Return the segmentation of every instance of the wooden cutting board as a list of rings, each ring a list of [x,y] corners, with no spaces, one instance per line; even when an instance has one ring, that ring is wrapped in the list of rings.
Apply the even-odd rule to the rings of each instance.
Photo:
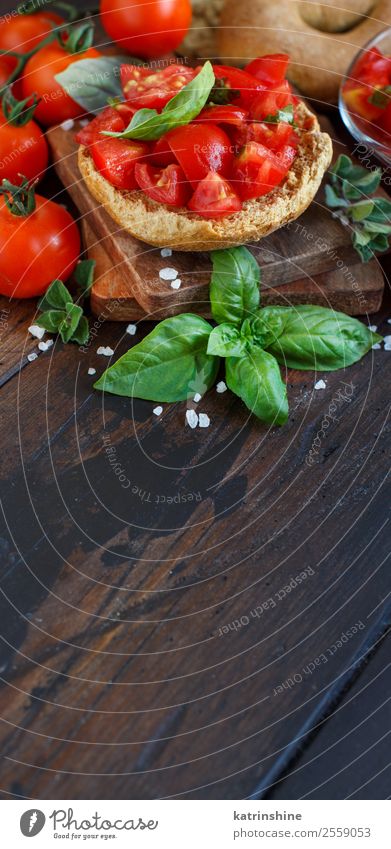
[[[210,316],[208,294],[211,269],[209,254],[200,252],[189,253],[176,251],[170,258],[162,258],[160,251],[134,238],[120,228],[90,194],[81,179],[77,164],[77,146],[74,140],[74,132],[56,127],[48,135],[56,170],[79,210],[85,245],[89,256],[96,259],[97,264],[91,303],[94,314],[116,321],[145,319],[154,320],[185,311],[194,311],[206,317]],[[324,304],[353,315],[375,312],[380,306],[384,287],[383,275],[376,260],[364,266],[352,246],[349,232],[336,221],[324,204],[322,187],[310,208],[297,220],[256,243],[248,245],[261,267],[263,303],[311,303]],[[182,282],[180,289],[175,290],[158,276],[164,266],[175,267]],[[335,137],[335,131],[326,119],[322,119],[323,126],[333,137],[335,156],[346,146]]]

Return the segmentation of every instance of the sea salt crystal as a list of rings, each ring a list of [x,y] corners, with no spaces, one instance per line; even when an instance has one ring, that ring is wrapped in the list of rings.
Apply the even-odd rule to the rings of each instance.
[[[38,357],[37,353],[33,352],[27,355],[27,357],[28,361],[30,362],[34,361]]]
[[[369,324],[368,329],[371,331],[375,333],[377,330],[377,326],[375,325],[370,325]]]
[[[137,330],[137,326],[134,324],[129,324],[126,329],[126,333],[133,336],[134,335],[136,334]]]
[[[322,380],[317,381],[314,386],[315,390],[322,390],[326,388],[326,384],[324,380],[320,379]]]
[[[42,339],[45,333],[45,329],[37,325],[33,325],[28,328],[28,332],[34,337],[40,339]]]
[[[195,403],[198,403],[201,399],[201,394],[197,393],[196,393],[193,400],[194,400]]]
[[[162,406],[158,406],[153,409],[153,414],[157,416],[159,416],[162,414],[163,410]]]
[[[53,341],[54,340],[50,339],[45,342],[46,341],[39,341],[38,346],[39,350],[43,351],[44,352],[46,351],[53,346]]]
[[[384,350],[387,351],[391,351],[391,343],[386,343],[384,346]]]
[[[208,428],[210,424],[210,419],[208,415],[204,413],[200,413],[199,416],[199,427],[202,428]]]
[[[169,281],[175,280],[178,276],[178,272],[176,269],[169,267],[165,267],[159,271],[159,276],[162,280]]]
[[[387,323],[391,325],[391,318],[389,318],[388,320],[387,318]]]
[[[161,255],[163,258],[167,258],[171,256],[172,256],[172,249],[170,248],[162,248],[161,251]]]
[[[96,374],[96,369],[91,367],[91,368],[88,369],[88,375],[90,375],[91,376]]]
[[[380,343],[376,343],[372,346],[372,350],[380,350],[381,346]]]
[[[217,393],[221,394],[225,392],[227,389],[227,387],[224,381],[220,381],[216,386],[216,389]]]
[[[64,121],[63,121],[60,126],[65,131],[69,131],[73,129],[75,123],[73,119],[68,119]]]
[[[389,336],[385,336],[383,340],[385,345],[385,346],[391,344],[391,335],[387,335]]]
[[[171,288],[175,290],[177,290],[181,287],[181,283],[182,283],[181,279],[177,278],[177,279],[171,282]]]
[[[198,416],[194,409],[190,409],[186,411],[186,421],[189,426],[193,429],[197,428],[198,422]]]
[[[101,346],[97,349],[97,354],[100,355],[108,357],[112,356],[114,354],[114,350],[108,346],[107,347]]]

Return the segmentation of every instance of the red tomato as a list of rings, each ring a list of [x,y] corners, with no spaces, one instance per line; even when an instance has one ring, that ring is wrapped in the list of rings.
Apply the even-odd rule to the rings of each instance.
[[[117,132],[122,132],[126,125],[121,114],[117,108],[107,107],[86,126],[80,129],[74,139],[80,144],[88,147],[103,140],[102,131]]]
[[[388,135],[388,143],[390,146],[391,126],[391,102],[386,108],[382,110],[382,116],[378,119],[377,123],[380,128]]]
[[[35,113],[37,119],[46,126],[50,126],[80,116],[84,111],[65,91],[55,79],[55,75],[66,69],[71,64],[83,59],[99,57],[100,53],[93,48],[74,54],[70,53],[58,43],[54,42],[44,47],[29,59],[26,65],[22,79],[23,97],[29,97],[35,92],[41,99]]]
[[[43,11],[32,14],[20,14],[7,18],[4,14],[0,19],[0,49],[12,51],[20,53],[27,53],[38,45],[53,29],[53,24],[61,24],[64,22],[62,18],[53,12]]]
[[[251,122],[239,128],[235,133],[234,140],[239,149],[249,142],[253,141],[258,142],[275,151],[288,144],[294,146],[298,144],[298,137],[295,131],[290,124],[282,122],[276,123],[269,123]]]
[[[149,68],[126,64],[121,66],[120,74],[122,87],[126,100],[137,108],[152,108],[160,110],[186,85],[195,77],[196,73],[195,69],[176,64],[170,65],[162,70],[153,71]]]
[[[43,177],[48,163],[48,146],[44,135],[33,119],[20,126],[8,122],[0,108],[0,181],[6,178],[12,183],[19,184],[21,174],[30,181]]]
[[[135,177],[139,186],[149,197],[158,202],[179,207],[185,206],[191,194],[191,189],[183,171],[179,165],[171,164],[163,169],[156,169],[147,164],[137,163],[135,167]]]
[[[248,111],[237,106],[229,105],[221,105],[213,106],[214,105],[204,108],[198,116],[193,120],[196,122],[222,124],[226,124],[240,127],[240,126],[248,120]]]
[[[353,89],[356,85],[357,81],[368,83],[382,87],[388,85],[391,81],[391,57],[383,55],[378,48],[372,48],[368,51],[365,51],[355,65],[352,74],[351,82]]]
[[[241,210],[242,206],[240,199],[229,182],[214,171],[210,171],[207,175],[198,185],[187,207],[202,217],[211,218],[221,218],[232,214]]]
[[[245,71],[258,79],[265,86],[269,87],[278,85],[284,81],[290,57],[286,54],[272,54],[262,56],[255,59],[245,67]]]
[[[0,293],[9,297],[28,298],[43,294],[54,279],[67,280],[76,265],[80,252],[80,239],[78,229],[71,215],[61,206],[40,196],[36,196],[36,210],[26,217],[12,214],[8,209],[4,198],[0,198]]]
[[[248,108],[258,91],[263,91],[264,86],[253,76],[240,69],[228,66],[220,65],[214,65],[213,68],[217,81],[223,81],[227,90],[237,93],[238,101]]]
[[[243,149],[240,155],[236,158],[233,169],[235,188],[242,199],[246,200],[259,197],[269,192],[280,183],[290,168],[296,152],[293,148],[283,148],[279,155],[274,154],[271,150],[256,142],[250,142]]]
[[[138,187],[135,177],[135,166],[136,162],[145,157],[149,150],[148,144],[124,139],[107,138],[102,141],[92,146],[91,151],[95,166],[100,173],[114,186],[120,189],[128,190],[132,190]]]
[[[10,76],[16,64],[16,60],[15,60],[10,57],[2,56],[0,58],[0,88],[7,83]]]
[[[293,104],[293,96],[288,81],[285,80],[283,83],[271,90],[267,90],[262,93],[258,94],[252,103],[251,110],[252,117],[256,120],[262,120],[270,115],[274,115],[281,109]]]
[[[215,125],[206,125],[194,123],[171,131],[167,135],[167,140],[171,149],[176,157],[190,183],[194,186],[207,175],[209,171],[215,171],[221,173],[225,176],[229,174],[233,158],[233,153],[230,139],[223,130]]]
[[[383,109],[372,104],[369,99],[373,92],[373,88],[366,85],[362,85],[355,88],[344,89],[343,97],[347,107],[352,113],[370,122],[375,121],[381,117],[383,113]]]
[[[134,55],[149,58],[161,56],[174,50],[178,47],[184,38],[190,26],[192,14],[190,0],[150,0],[146,4],[136,0],[101,0],[100,7],[101,20],[107,32],[114,41]]]
[[[166,136],[163,136],[154,143],[151,152],[151,161],[154,166],[161,167],[165,167],[168,165],[176,163],[176,159],[170,147]]]

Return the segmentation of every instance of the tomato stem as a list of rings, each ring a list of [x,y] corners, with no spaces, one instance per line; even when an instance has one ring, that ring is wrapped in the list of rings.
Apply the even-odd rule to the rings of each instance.
[[[12,93],[11,87],[8,87],[5,91],[1,103],[1,107],[5,118],[8,123],[14,126],[23,126],[29,122],[33,117],[36,108],[38,104],[38,99],[35,94],[31,97],[22,100],[18,100]]]
[[[36,207],[35,190],[38,180],[30,184],[26,177],[21,175],[21,184],[17,186],[13,184],[7,179],[3,179],[0,189],[0,193],[4,198],[8,209],[14,216],[26,217],[33,213]]]

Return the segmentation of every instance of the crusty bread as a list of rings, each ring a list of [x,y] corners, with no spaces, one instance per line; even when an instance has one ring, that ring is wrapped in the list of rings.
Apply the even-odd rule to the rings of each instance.
[[[237,246],[250,241],[256,241],[301,215],[313,200],[332,158],[332,143],[328,134],[320,132],[317,120],[302,103],[300,109],[300,123],[304,126],[310,124],[311,130],[302,129],[298,152],[292,167],[282,184],[263,197],[245,202],[241,211],[220,220],[205,219],[185,208],[177,209],[153,201],[140,191],[129,192],[115,188],[96,170],[91,155],[86,147],[80,146],[78,160],[81,174],[92,195],[99,201],[114,220],[125,230],[140,240],[157,247],[167,246],[186,251],[198,251]]]

